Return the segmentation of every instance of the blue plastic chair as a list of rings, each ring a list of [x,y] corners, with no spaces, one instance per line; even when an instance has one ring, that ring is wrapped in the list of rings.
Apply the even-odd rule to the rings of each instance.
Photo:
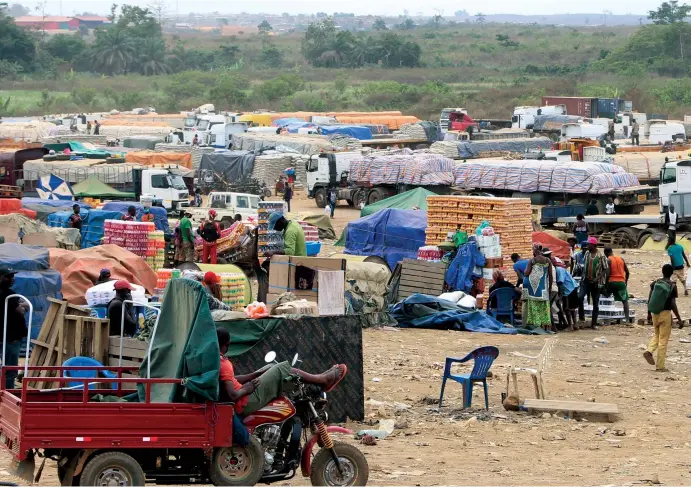
[[[86,369],[88,370],[63,370],[63,377],[94,379],[98,377],[99,371],[103,377],[108,378],[117,378],[117,374],[113,372],[105,370],[100,371]],[[69,367],[90,366],[104,366],[100,362],[92,358],[77,356],[64,361],[63,366]],[[83,389],[84,382],[68,382],[67,386],[76,389]],[[97,384],[89,384],[89,389],[96,389]],[[117,389],[117,384],[113,383],[109,386],[113,389]]]
[[[499,356],[499,349],[493,346],[488,346],[475,349],[463,358],[459,359],[457,358],[447,357],[446,360],[439,401],[439,408],[441,408],[447,378],[453,380],[459,383],[463,388],[463,408],[470,408],[472,401],[472,389],[474,383],[482,382],[484,388],[485,402],[486,409],[488,409],[488,403],[487,374],[493,362]],[[464,363],[472,359],[474,360],[474,366],[471,374],[451,374],[451,367],[453,363]]]
[[[490,315],[496,319],[499,316],[509,316],[510,324],[514,327],[514,303],[518,296],[515,288],[504,287],[506,288],[502,288],[496,289],[490,293],[487,303],[487,310]],[[494,296],[496,299],[496,308],[489,308]]]

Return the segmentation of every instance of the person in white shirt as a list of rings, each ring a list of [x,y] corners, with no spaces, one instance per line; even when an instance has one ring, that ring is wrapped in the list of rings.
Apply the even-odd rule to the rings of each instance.
[[[665,248],[666,249],[673,244],[676,239],[676,227],[678,214],[675,211],[674,205],[670,204],[668,210],[665,214],[665,223],[667,227],[668,242]]]
[[[605,213],[608,214],[614,214],[615,212],[615,206],[612,198],[610,198],[609,197],[608,202],[605,207]]]

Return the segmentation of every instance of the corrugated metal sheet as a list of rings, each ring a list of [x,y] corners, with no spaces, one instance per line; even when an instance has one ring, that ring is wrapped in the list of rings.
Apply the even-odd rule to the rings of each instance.
[[[560,105],[566,105],[567,115],[575,115],[589,118],[597,116],[597,114],[594,110],[597,99],[585,97],[573,97],[551,96],[544,96],[542,99],[543,106]]]

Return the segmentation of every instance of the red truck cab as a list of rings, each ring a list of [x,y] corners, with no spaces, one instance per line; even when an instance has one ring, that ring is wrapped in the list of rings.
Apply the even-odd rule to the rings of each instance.
[[[479,129],[478,125],[468,114],[461,112],[456,111],[449,113],[449,125],[448,130],[452,131],[456,131],[467,132],[469,127],[473,127],[470,131]]]

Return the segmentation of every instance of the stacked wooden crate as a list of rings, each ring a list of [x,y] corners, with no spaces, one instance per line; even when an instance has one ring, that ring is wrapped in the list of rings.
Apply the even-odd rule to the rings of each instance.
[[[518,253],[523,258],[529,258],[532,254],[532,211],[529,199],[464,196],[428,196],[427,205],[428,227],[426,231],[426,245],[438,245],[446,240],[448,232],[454,232],[459,228],[470,235],[474,235],[477,228],[483,221],[487,220],[500,237],[502,252],[501,260],[503,273],[507,279],[515,281],[516,276],[513,270],[513,264],[510,257],[513,253]]]
[[[447,265],[440,262],[434,262],[409,259],[404,259],[402,263],[401,274],[398,295],[398,300],[403,299],[413,294],[418,293],[436,296],[440,295],[443,291],[444,281]]]

